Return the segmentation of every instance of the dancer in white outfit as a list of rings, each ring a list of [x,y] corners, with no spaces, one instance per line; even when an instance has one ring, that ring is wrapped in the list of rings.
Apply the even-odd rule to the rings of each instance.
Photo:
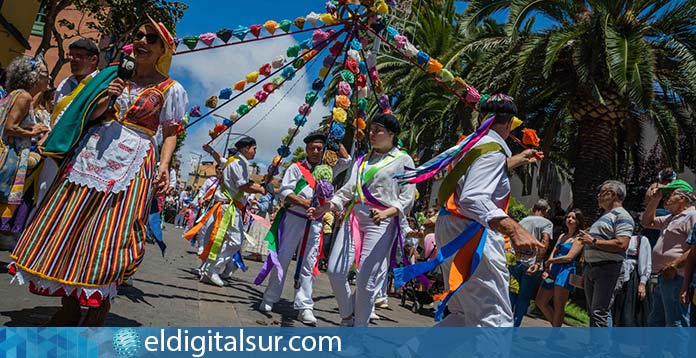
[[[379,114],[372,120],[369,133],[372,150],[364,157],[354,162],[348,182],[338,191],[330,202],[317,208],[309,208],[308,215],[314,218],[320,218],[329,210],[340,211],[346,208],[347,212],[343,227],[338,232],[331,251],[328,271],[332,288],[337,299],[342,320],[341,325],[361,327],[367,326],[377,293],[386,278],[386,273],[399,228],[400,217],[409,211],[415,195],[415,185],[400,185],[392,178],[395,174],[403,172],[404,166],[413,167],[414,163],[410,157],[396,147],[396,136],[400,131],[399,121],[392,114]],[[351,295],[347,274],[354,262],[358,270],[355,293]]]
[[[310,208],[316,182],[312,174],[313,168],[321,162],[327,135],[316,131],[305,138],[307,158],[299,162],[291,164],[285,172],[280,189],[280,197],[287,204],[275,220],[279,222],[274,224],[278,229],[276,233],[272,228],[268,235],[278,235],[278,260],[282,268],[282,281],[278,276],[275,268],[270,272],[269,283],[264,293],[263,300],[258,307],[261,312],[270,312],[274,304],[280,300],[283,288],[283,283],[288,276],[293,277],[293,272],[288,272],[289,264],[295,252],[300,258],[301,243],[306,239],[301,271],[295,286],[294,308],[299,311],[298,319],[306,324],[315,325],[316,319],[313,314],[312,290],[314,281],[314,275],[313,270],[317,260],[321,237],[322,221],[318,220],[312,221],[305,236],[307,221],[306,211]],[[339,158],[338,162],[334,168],[334,176],[345,170],[352,160],[344,150],[346,157]]]

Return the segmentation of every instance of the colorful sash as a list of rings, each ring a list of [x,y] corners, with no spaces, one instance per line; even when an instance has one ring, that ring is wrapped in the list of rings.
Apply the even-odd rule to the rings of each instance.
[[[88,82],[92,80],[94,76],[89,75],[81,81],[78,84],[69,94],[61,99],[56,105],[52,112],[50,122],[52,128],[55,124],[56,120],[63,111],[82,90]]]
[[[441,248],[434,259],[407,267],[394,269],[394,286],[398,288],[408,281],[435,268],[454,255],[451,266],[448,281],[448,290],[440,294],[436,294],[433,298],[440,301],[435,313],[435,321],[442,320],[447,303],[451,297],[465,287],[469,280],[476,270],[482,258],[488,232],[486,228],[476,221],[472,221],[462,233]],[[453,215],[463,219],[470,220],[458,211],[456,205],[456,185],[459,179],[465,174],[474,161],[484,154],[497,151],[505,153],[499,143],[491,142],[476,147],[468,151],[461,160],[448,175],[443,182],[438,193],[438,201],[447,206],[439,211],[441,215]],[[504,204],[506,212],[510,196],[509,192]]]
[[[269,254],[257,276],[254,281],[255,285],[260,285],[265,279],[271,271],[275,266],[278,279],[282,282],[284,274],[282,266],[279,261],[278,256],[278,250],[282,236],[282,232],[281,228],[288,211],[289,205],[287,204],[278,211],[270,229],[265,238],[268,243]],[[296,196],[308,185],[313,191],[316,186],[316,181],[305,161],[293,163],[300,169],[302,176],[297,182],[293,191]]]

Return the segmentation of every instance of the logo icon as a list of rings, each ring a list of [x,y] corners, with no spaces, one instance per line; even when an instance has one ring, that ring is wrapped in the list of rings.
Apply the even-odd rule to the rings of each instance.
[[[114,335],[112,341],[113,347],[117,354],[121,357],[125,357],[129,358],[135,356],[140,348],[141,344],[141,338],[135,330],[131,328],[120,328]]]

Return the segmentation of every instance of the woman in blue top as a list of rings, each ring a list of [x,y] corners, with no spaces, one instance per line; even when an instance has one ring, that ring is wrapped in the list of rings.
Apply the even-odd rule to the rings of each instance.
[[[583,213],[578,209],[573,209],[565,216],[566,232],[560,236],[551,254],[552,258],[546,261],[547,266],[542,276],[543,282],[535,300],[536,304],[553,327],[561,327],[564,319],[564,308],[573,287],[570,283],[570,276],[576,272],[576,259],[582,250],[583,246],[576,238],[580,230],[585,227]],[[549,304],[553,298],[553,307]]]

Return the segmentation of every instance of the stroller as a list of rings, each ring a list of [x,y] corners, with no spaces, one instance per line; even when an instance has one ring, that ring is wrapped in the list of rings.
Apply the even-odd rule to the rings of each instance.
[[[418,313],[425,304],[430,304],[434,302],[433,295],[444,292],[445,287],[442,270],[439,266],[428,272],[425,275],[432,284],[428,287],[424,287],[417,279],[413,279],[405,283],[402,288],[401,305],[405,307],[407,301],[412,301],[411,309],[413,313]],[[427,261],[437,256],[438,250],[435,242],[435,238],[434,234],[428,234],[424,239],[424,247],[418,247],[419,257],[418,261],[421,262]]]

